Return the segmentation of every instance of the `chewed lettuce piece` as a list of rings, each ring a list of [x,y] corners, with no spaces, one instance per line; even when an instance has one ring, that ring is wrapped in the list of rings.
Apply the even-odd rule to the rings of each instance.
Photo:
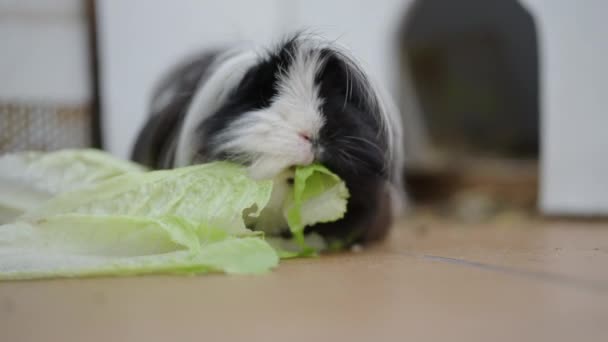
[[[115,177],[94,186],[56,196],[39,207],[24,214],[22,218],[26,220],[34,220],[60,214],[75,214],[99,216],[125,216],[155,218],[175,217],[193,224],[211,227],[220,227],[233,235],[250,232],[246,227],[243,218],[243,211],[247,210],[249,215],[257,216],[268,202],[272,188],[272,181],[255,181],[249,178],[243,167],[225,162],[217,162],[169,170],[165,170],[142,173],[130,173]]]
[[[276,252],[264,239],[244,226],[243,213],[255,216],[267,205],[272,189],[272,181],[255,181],[249,178],[242,167],[227,163],[212,163],[173,170],[123,174],[94,185],[62,194],[25,213],[16,222],[0,226],[0,279],[14,279],[98,275],[112,275],[174,272],[187,273],[225,272],[230,273],[260,273],[275,267],[279,261]]]
[[[285,242],[274,244],[279,247],[284,256],[302,255],[309,255],[326,248],[323,239],[315,235],[305,237],[304,232],[305,227],[319,223],[332,222],[343,218],[346,212],[349,193],[343,180],[323,166],[315,164],[308,166],[296,168],[294,179],[293,191],[289,196],[284,208],[284,214],[287,220],[290,230],[294,237],[297,248]]]
[[[348,191],[340,178],[322,166],[316,165],[297,168],[293,188],[284,207],[284,214],[295,239],[284,240],[247,229],[246,222],[253,222],[268,204],[272,191],[272,181],[255,181],[248,176],[244,167],[226,162],[218,162],[169,170],[148,172],[142,167],[94,150],[68,150],[52,153],[29,152],[0,157],[0,215],[18,219],[10,224],[0,225],[0,279],[21,279],[107,275],[132,275],[154,273],[197,274],[211,272],[240,273],[262,273],[278,265],[279,257],[284,258],[308,255],[327,248],[322,236],[304,233],[304,228],[313,224],[338,220],[345,215]]]
[[[74,149],[46,153],[40,152],[23,152],[4,155],[0,157],[0,224],[12,221],[17,217],[27,211],[37,207],[56,195],[99,183],[110,178],[127,173],[144,171],[144,168],[134,163],[116,158],[107,153],[92,149]]]

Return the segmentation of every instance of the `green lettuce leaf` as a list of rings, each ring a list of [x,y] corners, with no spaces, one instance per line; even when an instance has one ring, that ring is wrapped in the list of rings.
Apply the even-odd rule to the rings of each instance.
[[[26,213],[13,223],[0,226],[0,279],[16,279],[50,277],[160,273],[202,273],[209,272],[244,273],[258,273],[270,270],[278,264],[278,258],[274,249],[256,233],[245,228],[243,212],[256,217],[269,200],[272,188],[272,181],[253,181],[240,166],[219,162],[167,171],[123,174],[93,185],[58,195]]]
[[[147,172],[140,166],[117,159],[103,152],[92,150],[68,150],[51,153],[23,153],[0,157],[0,208],[12,210],[17,219],[0,226],[0,279],[16,279],[161,273],[196,274],[211,272],[240,273],[263,273],[276,266],[279,259],[314,254],[327,248],[322,236],[304,233],[304,228],[313,224],[341,219],[346,211],[348,191],[340,178],[319,164],[297,168],[293,188],[284,206],[284,214],[294,237],[291,241],[249,230],[244,223],[255,220],[268,203],[272,190],[272,181],[256,181],[251,179],[242,166],[224,162],[218,162],[169,170]]]
[[[0,224],[10,222],[28,210],[35,208],[56,195],[95,184],[124,173],[137,172],[142,172],[144,168],[133,163],[115,158],[103,152],[92,149],[80,149],[76,150],[65,150],[47,153],[39,152],[25,152],[5,155],[0,158],[0,207]]]
[[[349,193],[345,183],[336,175],[322,165],[314,164],[309,166],[298,167],[295,172],[293,191],[286,202],[284,209],[285,216],[296,243],[298,247],[275,242],[275,247],[280,248],[285,257],[293,256],[310,255],[327,248],[317,236],[313,235],[305,237],[304,232],[305,227],[318,223],[332,222],[342,218],[346,212]]]

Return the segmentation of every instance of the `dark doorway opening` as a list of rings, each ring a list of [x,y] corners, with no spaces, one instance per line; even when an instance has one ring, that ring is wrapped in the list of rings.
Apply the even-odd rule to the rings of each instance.
[[[484,217],[508,207],[536,210],[537,188],[537,162],[539,154],[539,64],[537,31],[533,16],[516,0],[489,1],[485,0],[444,1],[440,0],[417,0],[410,8],[404,19],[399,38],[402,67],[409,69],[410,80],[421,110],[421,118],[433,150],[441,162],[433,168],[408,170],[407,181],[413,198],[421,202],[440,199],[460,211],[464,205],[470,210],[470,197],[475,198],[479,207],[475,215]]]

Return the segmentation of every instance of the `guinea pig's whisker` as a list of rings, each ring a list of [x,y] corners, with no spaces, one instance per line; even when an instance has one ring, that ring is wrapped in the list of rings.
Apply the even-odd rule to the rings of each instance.
[[[347,140],[341,139],[340,142],[342,144],[346,147],[345,149],[352,152],[357,152],[365,154],[369,154],[369,151],[364,148],[361,143],[352,141],[353,140]],[[380,154],[384,153],[378,148],[374,149],[379,152]]]
[[[342,159],[348,163],[352,166],[352,170],[354,170],[355,174],[358,174],[357,162],[367,164],[367,163],[359,158],[348,152],[343,150],[338,150],[339,155],[343,158]]]
[[[384,151],[376,144],[372,142],[367,139],[359,137],[353,136],[345,136],[343,142],[347,143],[346,142],[345,140],[348,140],[361,142],[366,144],[371,147],[372,147],[378,151],[382,154],[384,154]]]
[[[352,96],[352,84],[350,72],[349,68],[347,68],[345,69],[346,73],[346,95],[344,101],[343,108],[346,108],[348,102]]]

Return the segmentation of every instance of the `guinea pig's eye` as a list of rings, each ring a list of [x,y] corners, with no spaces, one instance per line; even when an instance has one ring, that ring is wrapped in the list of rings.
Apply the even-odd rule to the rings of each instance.
[[[287,184],[292,185],[294,184],[294,178],[292,177],[290,177],[286,179]]]

